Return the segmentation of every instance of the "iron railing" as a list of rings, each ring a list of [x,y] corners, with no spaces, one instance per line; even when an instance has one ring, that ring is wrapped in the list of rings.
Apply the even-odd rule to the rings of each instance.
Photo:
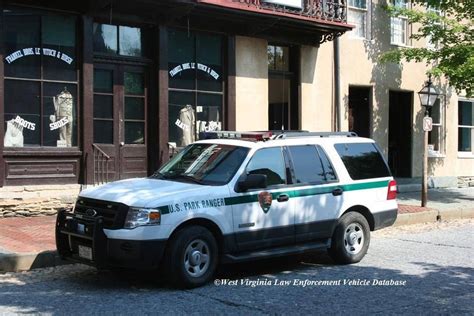
[[[103,184],[109,182],[109,164],[111,157],[106,154],[102,149],[95,144],[93,144],[93,149],[94,171],[94,185],[98,185]]]
[[[274,3],[273,1],[257,0],[231,0],[232,2],[236,2],[246,4],[250,7],[265,10],[302,16],[316,20],[323,20],[335,22],[346,23],[347,21],[347,0],[302,0],[302,8],[295,8]]]

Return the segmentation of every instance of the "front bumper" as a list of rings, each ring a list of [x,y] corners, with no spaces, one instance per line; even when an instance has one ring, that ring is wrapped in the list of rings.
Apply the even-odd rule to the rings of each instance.
[[[100,268],[117,267],[145,270],[146,269],[154,269],[158,267],[163,256],[166,245],[166,240],[137,240],[109,239],[104,232],[104,222],[102,217],[91,217],[75,214],[62,209],[57,215],[56,228],[56,243],[58,254],[65,260],[83,263]]]

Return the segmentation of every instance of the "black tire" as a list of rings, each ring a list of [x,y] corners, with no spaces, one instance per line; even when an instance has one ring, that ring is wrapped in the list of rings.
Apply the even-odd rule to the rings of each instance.
[[[370,242],[370,228],[368,223],[364,216],[356,212],[350,212],[343,215],[339,220],[332,237],[331,246],[329,249],[329,254],[334,261],[339,264],[350,264],[359,262],[366,255]]]
[[[211,232],[202,226],[188,226],[177,232],[170,242],[165,254],[165,269],[167,277],[172,286],[183,288],[192,288],[204,285],[211,280],[215,272],[218,261],[218,249],[216,241]],[[203,263],[205,256],[207,256],[207,262]]]

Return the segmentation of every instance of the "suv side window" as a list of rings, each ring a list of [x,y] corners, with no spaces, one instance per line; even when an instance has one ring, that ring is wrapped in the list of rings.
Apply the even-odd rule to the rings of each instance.
[[[322,148],[318,146],[316,146],[317,149],[325,172],[325,176],[327,181],[337,181],[337,177],[334,169],[328,157]]]
[[[256,151],[252,158],[247,166],[246,171],[247,174],[262,174],[267,176],[267,186],[282,184],[286,184],[285,167],[281,147],[274,147],[272,148],[267,148]]]
[[[383,158],[374,143],[346,143],[342,144],[338,144],[334,145],[336,150],[341,158],[350,176],[354,180],[358,180],[391,176],[390,172]]]
[[[290,154],[293,165],[295,175],[295,179],[297,184],[308,183],[323,183],[327,181],[325,169],[324,169],[322,160],[319,155],[317,149],[315,145],[302,145],[300,146],[288,146],[288,150]]]

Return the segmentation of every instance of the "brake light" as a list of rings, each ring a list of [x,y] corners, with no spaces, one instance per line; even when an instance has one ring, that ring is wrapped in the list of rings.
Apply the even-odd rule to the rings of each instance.
[[[273,136],[271,132],[246,132],[226,131],[215,131],[211,132],[200,132],[200,139],[242,139],[254,141],[264,141],[269,139]]]
[[[391,180],[388,185],[387,200],[392,200],[396,199],[397,195],[397,184],[395,180]]]

